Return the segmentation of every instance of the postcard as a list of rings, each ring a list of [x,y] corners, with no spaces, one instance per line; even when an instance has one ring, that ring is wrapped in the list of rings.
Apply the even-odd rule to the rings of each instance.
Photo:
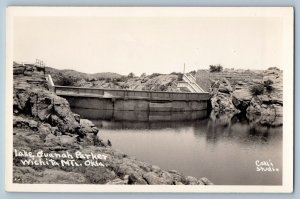
[[[6,190],[12,192],[238,192],[289,193],[293,191],[294,77],[294,11],[292,7],[26,7],[7,7],[6,115]]]

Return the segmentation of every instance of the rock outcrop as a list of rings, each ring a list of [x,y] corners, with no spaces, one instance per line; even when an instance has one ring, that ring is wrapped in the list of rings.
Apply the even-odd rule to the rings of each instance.
[[[235,107],[242,112],[246,112],[247,109],[249,105],[251,100],[252,100],[252,95],[249,90],[250,89],[244,88],[243,89],[237,90],[236,90],[233,92],[232,101]]]
[[[239,112],[239,110],[234,106],[232,98],[233,98],[232,93],[232,88],[228,80],[224,78],[225,79],[219,80],[213,83],[211,95],[211,105],[214,112],[219,113],[232,113],[234,114]]]
[[[70,109],[68,102],[63,98],[57,96],[49,91],[41,89],[35,89],[31,88],[25,89],[21,89],[15,88],[14,93],[14,112],[26,115],[29,115],[43,122],[47,122],[52,126],[58,127],[59,131],[63,133],[68,133],[82,135],[83,131],[80,131],[80,124],[76,120],[73,114]]]
[[[237,82],[238,86],[234,85],[232,86],[229,81],[225,78],[218,80],[213,83],[211,95],[211,102],[212,108],[214,113],[211,114],[211,119],[217,119],[224,118],[220,121],[229,121],[231,117],[237,113],[242,113],[246,115],[250,120],[260,123],[261,125],[278,126],[282,125],[282,114],[283,100],[282,96],[283,92],[282,71],[275,69],[272,69],[264,71],[262,80],[259,82],[256,80],[252,82],[248,82],[244,83],[240,81]],[[251,93],[251,88],[257,85],[264,87],[261,93]]]

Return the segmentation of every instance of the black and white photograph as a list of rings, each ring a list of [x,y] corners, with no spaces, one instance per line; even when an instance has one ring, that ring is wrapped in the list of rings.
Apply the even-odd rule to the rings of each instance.
[[[292,192],[293,184],[293,7],[244,8],[156,7],[8,7],[7,12],[7,60],[6,145],[6,186],[7,191],[96,192]]]

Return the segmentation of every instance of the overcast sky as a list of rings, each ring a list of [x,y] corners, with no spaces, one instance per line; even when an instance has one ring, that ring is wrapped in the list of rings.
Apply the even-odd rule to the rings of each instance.
[[[144,72],[148,74],[155,72],[161,73],[182,72],[184,63],[186,64],[186,71],[201,69],[207,69],[210,64],[220,64],[227,68],[260,69],[276,66],[282,68],[282,21],[278,18],[262,18],[254,17],[250,18],[200,17],[119,17],[16,17],[14,23],[14,60],[20,62],[34,62],[36,58],[44,60],[48,66],[60,69],[72,69],[86,73],[113,72],[124,74],[132,72],[138,75]]]

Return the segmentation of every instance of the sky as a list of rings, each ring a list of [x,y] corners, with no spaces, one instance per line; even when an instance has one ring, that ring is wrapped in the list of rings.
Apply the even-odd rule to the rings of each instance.
[[[160,73],[183,72],[184,63],[187,71],[202,69],[208,69],[209,65],[220,64],[225,68],[258,69],[264,69],[275,66],[282,69],[283,59],[282,53],[283,43],[282,22],[279,18],[261,17],[154,17],[40,17],[15,17],[14,24],[14,60],[18,62],[33,62],[37,59],[43,60],[48,66],[60,69],[71,69],[86,73],[113,72],[125,75],[131,72],[137,75],[143,73],[150,74],[155,72]]]

